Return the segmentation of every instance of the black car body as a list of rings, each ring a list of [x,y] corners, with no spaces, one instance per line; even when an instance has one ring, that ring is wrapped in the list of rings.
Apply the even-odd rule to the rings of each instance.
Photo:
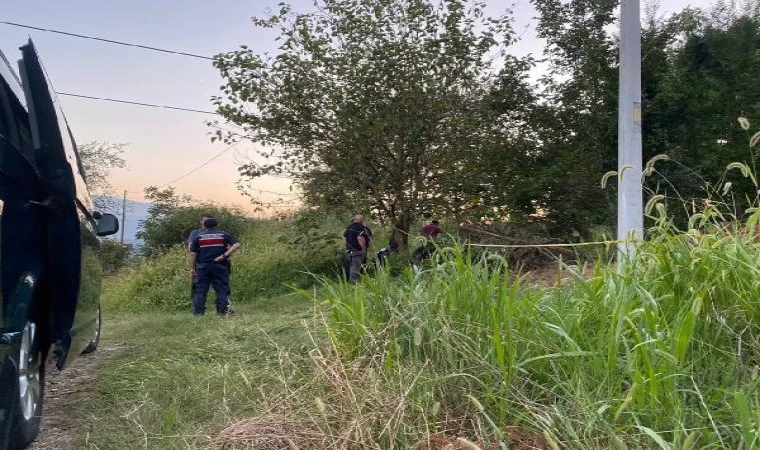
[[[45,361],[52,357],[58,369],[62,369],[83,351],[93,351],[99,337],[101,267],[98,236],[113,234],[119,229],[115,216],[94,211],[83,168],[70,130],[32,42],[22,47],[18,78],[6,59],[0,60],[0,303],[0,450],[25,448],[36,436],[39,429],[44,387]]]

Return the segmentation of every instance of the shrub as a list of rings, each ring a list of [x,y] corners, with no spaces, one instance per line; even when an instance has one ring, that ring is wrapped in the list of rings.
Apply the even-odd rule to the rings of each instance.
[[[129,262],[132,255],[132,246],[111,240],[103,239],[101,242],[100,252],[103,269],[104,274],[112,274],[124,268]]]

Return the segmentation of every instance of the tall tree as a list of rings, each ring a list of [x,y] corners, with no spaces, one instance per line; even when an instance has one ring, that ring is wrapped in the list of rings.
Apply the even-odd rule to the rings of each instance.
[[[531,122],[535,135],[535,149],[526,157],[532,179],[518,196],[524,210],[532,212],[551,224],[554,232],[558,234],[582,233],[592,225],[614,222],[614,196],[599,189],[601,175],[616,168],[617,122],[617,42],[609,30],[615,19],[617,0],[532,0],[539,13],[538,35],[547,41],[545,53],[549,68],[540,81],[541,101]]]
[[[249,138],[268,147],[269,164],[242,166],[242,176],[253,177],[269,173],[287,173],[297,179],[309,204],[340,204],[376,214],[400,231],[399,242],[405,247],[411,223],[422,215],[443,212],[458,213],[472,201],[474,181],[467,163],[478,160],[493,130],[492,114],[482,107],[495,71],[494,62],[513,61],[505,56],[505,48],[514,40],[508,17],[486,18],[482,1],[445,0],[317,0],[316,12],[295,14],[284,3],[278,13],[266,19],[253,19],[256,26],[276,30],[282,43],[276,56],[257,55],[247,48],[216,56],[215,63],[225,81],[223,95],[214,99],[221,116],[245,129]]]
[[[662,175],[670,182],[661,189],[672,197],[680,196],[677,201],[692,204],[693,200],[720,195],[726,166],[735,161],[744,162],[757,169],[758,157],[747,148],[747,132],[737,123],[737,118],[746,117],[756,124],[760,124],[760,87],[756,73],[760,63],[760,14],[728,13],[725,4],[719,4],[712,14],[690,14],[683,18],[688,25],[680,37],[680,44],[671,47],[664,68],[665,72],[658,92],[645,103],[646,121],[645,135],[650,151],[669,155],[676,163],[662,167]],[[733,198],[725,199],[740,215],[748,205],[747,198],[752,199],[756,197],[755,187],[747,180],[732,176]]]
[[[757,2],[724,2],[708,13],[688,9],[664,20],[656,19],[656,11],[651,11],[643,29],[643,62],[644,159],[666,153],[675,163],[658,165],[659,172],[646,180],[647,187],[675,200],[671,212],[685,218],[683,205],[717,192],[725,168],[731,161],[748,161],[747,137],[736,121],[739,116],[760,117],[758,83],[753,79],[754,67],[760,66],[758,36],[760,28]],[[512,184],[509,197],[512,209],[539,216],[553,226],[554,233],[581,232],[598,223],[614,226],[615,208],[614,188],[601,191],[599,184],[601,174],[617,168],[617,146],[618,44],[614,31],[617,0],[532,0],[540,15],[539,35],[547,41],[546,56],[550,67],[541,81],[540,99],[527,123],[533,134],[534,146],[518,157],[523,163],[512,163],[511,167],[525,182]],[[743,199],[753,189],[746,180],[735,180],[736,198]],[[743,201],[737,201],[739,211]]]
[[[110,180],[111,170],[126,167],[126,162],[123,157],[123,151],[127,144],[102,142],[93,141],[78,146],[79,155],[84,169],[87,182],[90,191],[96,208],[102,210],[114,210],[116,205],[115,194]]]

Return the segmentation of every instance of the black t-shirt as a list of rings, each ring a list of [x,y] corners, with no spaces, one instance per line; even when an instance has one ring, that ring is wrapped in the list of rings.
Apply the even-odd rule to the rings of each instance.
[[[367,237],[365,228],[362,224],[356,223],[351,223],[347,228],[344,233],[344,237],[346,241],[346,250],[357,251],[362,250],[358,240],[359,236],[363,236],[365,239],[365,244]]]

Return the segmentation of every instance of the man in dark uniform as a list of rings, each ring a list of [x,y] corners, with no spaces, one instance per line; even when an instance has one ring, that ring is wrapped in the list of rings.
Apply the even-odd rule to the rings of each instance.
[[[216,307],[218,315],[226,315],[229,311],[228,297],[229,293],[229,273],[226,263],[227,259],[240,248],[240,243],[229,233],[219,230],[217,220],[213,218],[209,218],[204,221],[204,228],[194,237],[190,247],[191,252],[190,261],[190,266],[195,283],[193,303],[193,310],[195,315],[203,315],[206,309],[205,305],[209,287],[213,286],[216,296]]]
[[[355,284],[360,274],[367,255],[367,248],[369,241],[364,223],[364,216],[358,214],[344,232],[344,238],[346,247],[346,251],[348,278],[349,283]]]
[[[194,240],[201,231],[203,231],[203,224],[207,218],[208,220],[214,216],[208,213],[204,213],[200,218],[199,225],[200,223],[200,228],[192,230],[188,238],[187,243],[188,251],[191,251],[191,247]],[[193,275],[191,275],[191,280],[190,305],[192,306],[193,302],[193,298],[195,293],[195,289],[196,277]]]
[[[204,213],[200,219],[200,223],[201,227],[197,229],[191,231],[188,240],[188,249],[189,251],[195,237],[197,237],[200,232],[203,231],[203,224],[206,219],[216,218],[212,214],[208,213]],[[196,278],[193,275],[191,285],[191,289],[190,304],[192,305],[195,289]],[[228,288],[228,312],[233,313],[231,298],[231,285],[229,290]],[[230,276],[232,275],[232,265],[230,259],[226,259],[225,263]]]

